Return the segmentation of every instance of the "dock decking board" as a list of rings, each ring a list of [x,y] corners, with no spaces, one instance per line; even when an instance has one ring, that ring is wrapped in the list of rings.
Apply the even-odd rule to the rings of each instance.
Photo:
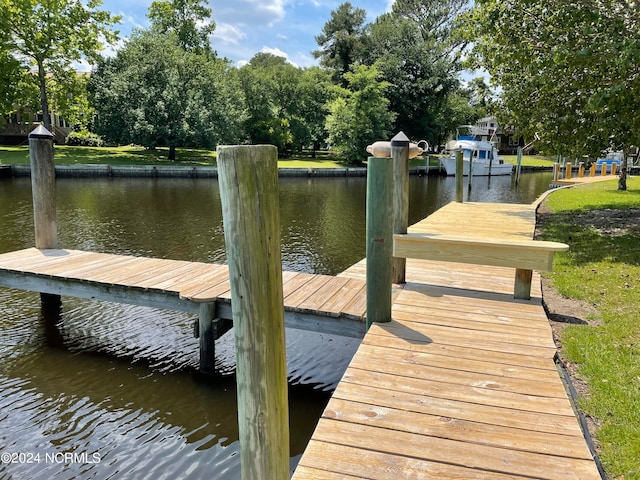
[[[349,478],[386,479],[414,478],[435,479],[601,479],[553,360],[556,352],[549,323],[541,303],[540,277],[535,271],[530,300],[513,300],[514,268],[407,259],[406,285],[394,298],[391,322],[371,326],[332,397],[293,476],[293,480]],[[526,205],[480,204],[450,204],[410,228],[409,232],[454,233],[464,227],[464,233],[532,239],[535,222],[535,207]],[[366,265],[362,261],[340,274],[346,278],[365,278]]]
[[[231,319],[229,274],[227,266],[221,265],[68,250],[41,250],[30,248],[19,251],[0,254],[0,286],[56,294],[177,310],[197,313],[201,302],[217,302],[216,315]],[[335,334],[363,337],[366,309],[366,292],[364,280],[283,271],[285,317],[288,326]],[[338,291],[349,294],[336,297]]]

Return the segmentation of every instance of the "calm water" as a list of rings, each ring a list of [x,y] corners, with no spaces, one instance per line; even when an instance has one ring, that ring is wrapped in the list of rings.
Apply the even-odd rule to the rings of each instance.
[[[193,373],[198,361],[198,345],[192,334],[193,316],[180,313],[63,297],[63,312],[41,313],[37,294],[0,288],[0,454],[0,479],[145,478],[240,478],[232,331],[216,342],[217,367],[221,375],[215,382],[203,380]],[[210,262],[225,262],[220,201],[216,181],[183,179],[60,179],[57,186],[59,240],[63,248]],[[318,179],[280,179],[280,198],[284,269],[334,275],[364,257],[365,178]],[[287,349],[291,422],[291,467],[294,468],[332,391],[357,347],[357,340],[287,329]],[[0,179],[0,253],[28,247],[34,244],[30,179]],[[512,188],[510,177],[476,178],[470,196],[465,189],[465,200],[524,203],[533,201],[550,184],[551,174],[524,174],[520,187]],[[410,223],[416,222],[455,197],[453,178],[412,177],[410,188]],[[12,457],[17,463],[7,463],[6,453],[26,455]]]

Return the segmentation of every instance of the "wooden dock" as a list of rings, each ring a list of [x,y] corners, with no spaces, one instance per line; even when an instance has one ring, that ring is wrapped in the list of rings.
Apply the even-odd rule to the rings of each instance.
[[[553,182],[554,185],[563,186],[571,186],[575,185],[596,183],[611,180],[619,180],[619,175],[608,175],[582,176],[584,177],[573,176],[569,179],[563,178],[564,179],[559,179]]]
[[[215,303],[215,318],[231,319],[231,298],[228,267],[224,265],[138,257],[70,250],[31,248],[0,254],[0,286],[44,293],[139,305],[198,314],[201,303]],[[364,280],[283,271],[283,286],[286,325],[290,327],[361,338],[364,334],[364,321],[366,313],[366,292]]]
[[[530,300],[514,300],[514,268],[408,259],[405,288],[395,288],[391,322],[372,325],[333,395],[293,476],[295,480],[339,478],[396,479],[400,478],[465,479],[537,478],[552,479],[597,479],[601,478],[553,360],[556,351],[547,317],[542,307],[539,274],[534,274]],[[222,265],[144,258],[69,250],[32,248],[0,255],[0,286],[47,293],[120,302],[198,313],[201,305],[215,303],[215,317],[231,318],[228,268]],[[363,261],[336,277],[283,271],[285,317],[287,326],[354,336],[363,335],[366,304]],[[535,224],[535,206],[496,204],[450,204],[409,229],[409,233],[462,233],[478,237],[531,238]]]
[[[373,324],[335,391],[293,476],[295,480],[348,478],[387,479],[412,478],[435,479],[597,479],[601,478],[554,362],[556,350],[548,320],[541,304],[540,277],[535,272],[531,300],[513,300],[514,268],[407,259],[407,283],[393,303],[392,322]],[[535,206],[499,206],[488,204],[450,204],[408,230],[412,232],[464,232],[482,235],[528,236],[531,240],[535,223]],[[365,273],[363,261],[343,274],[358,279]]]

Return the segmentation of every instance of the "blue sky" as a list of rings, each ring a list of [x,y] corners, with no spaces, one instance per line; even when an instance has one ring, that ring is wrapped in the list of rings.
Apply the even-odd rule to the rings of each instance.
[[[260,51],[269,52],[285,57],[293,64],[300,67],[305,67],[318,64],[310,52],[318,48],[314,37],[321,33],[321,29],[330,17],[331,11],[336,9],[344,1],[338,0],[209,0],[209,7],[213,9],[212,17],[216,24],[216,29],[212,39],[212,45],[219,55],[232,59],[239,67]],[[104,0],[101,9],[122,16],[121,24],[117,28],[123,37],[127,37],[133,28],[146,28],[150,24],[146,16],[151,0]],[[367,22],[372,21],[379,15],[389,10],[393,0],[350,0],[353,5],[367,10]]]

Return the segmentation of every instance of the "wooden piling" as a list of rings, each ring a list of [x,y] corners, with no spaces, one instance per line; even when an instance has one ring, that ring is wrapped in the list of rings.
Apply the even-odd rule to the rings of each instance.
[[[590,168],[590,177],[594,177],[596,174],[596,163],[593,163]]]
[[[579,164],[578,173],[578,178],[583,178],[584,176],[585,171],[584,166],[584,162],[580,162]]]
[[[42,126],[38,126],[29,136],[29,142],[34,218],[35,232],[35,246],[39,249],[58,249],[55,190],[55,171],[53,141],[54,136]]]
[[[557,183],[559,179],[560,165],[560,163],[556,162],[553,166],[553,183]]]
[[[607,164],[603,162],[601,165],[601,176],[606,176],[607,172]]]
[[[474,166],[473,157],[473,152],[470,152],[469,164],[468,179],[468,190],[470,193],[472,189],[473,173],[473,164]]]
[[[393,214],[392,198],[393,194],[393,164],[390,159],[369,157],[368,161],[367,182],[366,217],[366,245],[367,329],[375,322],[389,322],[391,318],[392,296],[392,235],[391,218]]]
[[[289,478],[289,445],[287,381],[280,232],[277,157],[277,148],[269,145],[252,146],[218,146],[217,158],[225,240],[229,267],[237,364],[238,413],[242,480],[264,479],[284,480]]]
[[[215,302],[206,302],[199,305],[199,346],[200,354],[199,369],[201,373],[212,373],[215,369],[215,339],[213,331],[213,323],[215,315]]]
[[[515,174],[515,185],[517,186],[519,182],[521,170],[521,165],[522,161],[523,153],[522,147],[518,147],[517,152],[517,162]]]
[[[572,178],[572,164],[571,162],[567,162],[565,168],[565,179],[567,179],[567,180]]]
[[[455,176],[456,188],[456,203],[463,203],[463,153],[461,149],[455,150],[456,166]]]
[[[617,165],[616,163],[612,163],[611,170],[611,175],[616,175]]]
[[[393,162],[393,234],[406,234],[408,226],[409,204],[409,139],[403,132],[399,132],[396,136],[391,139],[391,155]],[[405,283],[406,258],[392,258],[392,282],[398,284]]]
[[[35,246],[39,249],[58,249],[56,205],[56,189],[53,134],[41,125],[32,131],[29,135],[29,143],[33,208],[35,236]],[[50,310],[59,310],[61,306],[61,299],[60,295],[41,293],[40,297],[43,308]]]

